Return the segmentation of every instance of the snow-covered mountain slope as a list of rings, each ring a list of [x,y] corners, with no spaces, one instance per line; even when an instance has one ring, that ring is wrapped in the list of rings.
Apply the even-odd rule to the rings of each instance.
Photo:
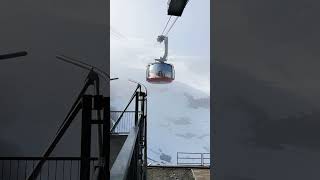
[[[176,160],[177,152],[210,152],[209,142],[210,128],[210,104],[209,95],[186,84],[176,81],[170,84],[164,85],[149,84],[144,79],[144,71],[134,69],[130,69],[130,73],[123,74],[123,70],[120,79],[111,83],[111,104],[114,109],[121,110],[123,109],[129,100],[134,90],[136,85],[125,78],[126,76],[132,79],[140,82],[147,86],[148,92],[148,113],[147,117],[148,123],[148,156],[150,159],[149,163],[156,164],[176,164]]]

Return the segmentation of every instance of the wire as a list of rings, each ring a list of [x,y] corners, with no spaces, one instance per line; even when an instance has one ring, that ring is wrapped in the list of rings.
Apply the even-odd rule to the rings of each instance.
[[[166,37],[170,31],[179,17],[178,15],[176,18],[169,29],[165,35]],[[161,32],[162,36],[164,32],[172,16],[173,15],[171,15],[162,33]],[[191,0],[188,0],[186,4],[187,5],[190,1]]]
[[[169,29],[165,35],[166,37],[170,31],[175,24],[175,23],[179,17],[176,17],[176,18]]]
[[[79,64],[74,63],[72,64],[74,64],[87,69],[90,70],[92,68],[93,68],[97,70],[101,73],[108,77],[110,80],[110,78],[109,74],[102,70],[94,66],[84,62],[78,60],[74,58],[69,57],[64,55],[60,55],[60,57],[64,57],[65,58],[70,59],[69,62],[71,63],[73,62],[72,61],[79,63],[81,63]],[[89,66],[90,68],[83,66],[84,65]],[[82,67],[80,64],[83,64]],[[59,58],[60,59],[62,60],[63,59]],[[67,61],[68,60],[64,59],[65,60]],[[71,60],[71,62],[70,61]]]
[[[163,35],[164,32],[172,16],[170,16],[166,24],[166,25],[161,34]]]
[[[114,28],[110,26],[110,32],[122,39],[128,40],[126,39],[128,38]]]

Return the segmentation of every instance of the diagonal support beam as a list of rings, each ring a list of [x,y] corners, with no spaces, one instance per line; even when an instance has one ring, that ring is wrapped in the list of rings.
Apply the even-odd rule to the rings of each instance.
[[[82,107],[82,103],[78,103],[75,108],[73,112],[71,114],[69,118],[64,125],[60,130],[42,157],[43,157],[38,163],[32,173],[29,175],[28,180],[36,180],[40,172],[42,167],[46,161],[46,160],[50,155],[62,137],[63,135],[69,127],[73,120],[81,109]]]

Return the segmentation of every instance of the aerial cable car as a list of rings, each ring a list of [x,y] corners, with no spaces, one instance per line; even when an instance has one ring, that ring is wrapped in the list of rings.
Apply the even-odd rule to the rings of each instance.
[[[162,33],[163,33],[167,26],[172,16],[177,16],[176,20],[174,22],[171,26],[169,30],[167,31],[166,35],[162,35],[158,36],[157,41],[161,43],[162,42],[164,41],[165,45],[165,51],[164,56],[159,59],[155,59],[155,62],[147,65],[146,75],[146,79],[149,83],[160,84],[164,84],[171,83],[175,78],[175,74],[174,65],[170,64],[164,62],[167,61],[168,51],[168,39],[167,35],[175,23],[177,19],[177,18],[181,16],[189,0],[169,0],[168,3],[168,9],[167,13],[170,17]]]
[[[165,45],[165,52],[163,57],[160,57],[160,59],[155,59],[155,62],[151,63],[150,62],[147,66],[146,75],[146,79],[149,83],[158,84],[165,84],[170,83],[175,79],[175,75],[174,66],[171,64],[165,63],[166,60],[167,62],[168,50],[168,37],[163,35],[159,35],[161,36],[158,36],[157,41],[160,42],[160,43],[164,41]]]

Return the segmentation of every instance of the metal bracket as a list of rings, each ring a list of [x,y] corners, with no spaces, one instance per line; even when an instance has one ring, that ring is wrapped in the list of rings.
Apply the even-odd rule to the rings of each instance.
[[[162,58],[161,56],[160,59],[155,59],[156,61],[163,62],[167,61],[168,51],[168,37],[163,35],[161,35],[157,37],[157,41],[161,43],[164,41],[165,47],[165,52]]]

